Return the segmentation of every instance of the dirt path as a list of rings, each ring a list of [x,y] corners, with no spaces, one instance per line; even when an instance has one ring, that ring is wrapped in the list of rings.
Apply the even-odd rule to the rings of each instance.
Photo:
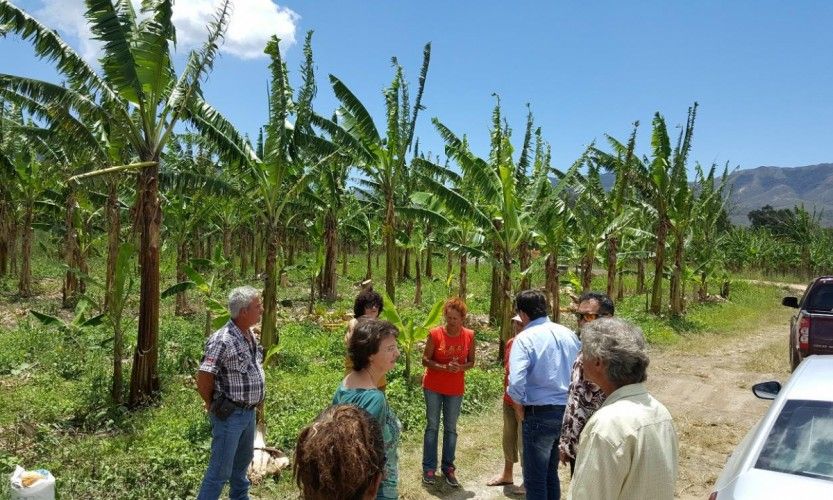
[[[750,389],[752,384],[769,379],[785,380],[789,375],[786,351],[786,321],[782,324],[773,324],[750,334],[724,338],[704,338],[682,343],[667,350],[652,352],[648,384],[650,392],[668,407],[673,415],[680,442],[679,472],[676,491],[678,499],[706,499],[730,452],[768,408],[768,402],[755,398]],[[400,477],[403,499],[523,498],[511,495],[508,488],[485,486],[486,481],[502,468],[500,441],[502,423],[499,405],[494,410],[478,417],[463,418],[457,426],[460,433],[457,452],[458,474],[462,487],[456,491],[442,483],[428,489],[421,484],[418,477]],[[420,471],[421,441],[405,444],[400,471]],[[562,493],[566,499],[569,472],[561,466]],[[521,484],[520,468],[515,469],[515,483]],[[804,287],[796,287],[795,291],[802,292]]]

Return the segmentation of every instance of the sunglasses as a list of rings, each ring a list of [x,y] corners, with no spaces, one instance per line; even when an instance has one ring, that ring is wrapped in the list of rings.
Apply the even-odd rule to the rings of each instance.
[[[596,313],[580,313],[576,312],[578,313],[574,313],[577,321],[579,322],[586,321],[584,322],[592,321],[598,318],[600,315]]]

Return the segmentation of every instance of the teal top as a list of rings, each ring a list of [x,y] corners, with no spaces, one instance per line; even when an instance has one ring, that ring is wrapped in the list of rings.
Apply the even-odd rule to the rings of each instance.
[[[332,404],[351,404],[363,409],[373,416],[380,423],[385,447],[385,476],[377,494],[377,499],[398,499],[398,456],[397,449],[401,431],[401,424],[388,405],[383,392],[377,389],[347,389],[341,384],[335,393]]]

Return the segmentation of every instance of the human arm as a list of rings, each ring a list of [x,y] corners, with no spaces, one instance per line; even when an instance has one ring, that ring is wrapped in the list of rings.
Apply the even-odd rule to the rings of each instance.
[[[434,345],[433,338],[430,334],[426,341],[423,353],[422,360],[422,365],[425,367],[437,370],[444,371],[450,371],[448,365],[440,363],[432,359],[434,351],[435,346]]]
[[[509,357],[509,378],[506,392],[516,405],[516,415],[517,413],[517,405],[523,405],[526,401],[526,395],[527,373],[530,366],[530,359],[528,351],[528,347],[519,337],[513,341],[513,345]]]
[[[205,409],[208,410],[212,401],[215,382],[215,377],[213,373],[199,370],[196,378],[197,390],[204,402]]]

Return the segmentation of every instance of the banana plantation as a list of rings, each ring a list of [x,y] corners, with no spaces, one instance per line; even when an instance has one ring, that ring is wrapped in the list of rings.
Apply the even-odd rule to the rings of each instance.
[[[138,406],[160,389],[157,371],[160,300],[173,295],[176,315],[190,315],[194,301],[203,303],[206,333],[226,319],[212,287],[221,281],[259,281],[263,289],[262,344],[267,351],[278,343],[276,314],[287,269],[300,267],[308,277],[308,305],[335,300],[340,256],[364,255],[367,279],[384,280],[384,289],[393,302],[421,304],[424,280],[447,279],[461,298],[468,295],[468,267],[482,264],[492,267],[489,321],[507,338],[514,292],[531,287],[545,288],[557,321],[562,308],[560,291],[566,283],[586,292],[595,273],[605,274],[608,295],[645,294],[647,309],[654,314],[685,315],[687,302],[707,299],[711,290],[728,295],[729,273],[751,267],[766,273],[796,271],[808,276],[825,267],[831,235],[820,228],[818,217],[799,207],[787,235],[731,227],[727,220],[728,166],[689,164],[698,103],[692,105],[678,137],[671,137],[664,117],[656,112],[651,123],[651,144],[637,145],[637,121],[629,138],[605,137],[605,144],[591,144],[571,166],[552,165],[549,145],[530,108],[522,133],[513,133],[496,96],[488,131],[491,147],[485,155],[470,150],[465,131],[450,130],[439,116],[424,117],[423,94],[429,91],[430,44],[426,45],[414,89],[395,58],[391,82],[382,93],[385,115],[374,117],[343,80],[329,74],[331,89],[341,105],[336,109],[317,109],[312,32],[306,34],[302,67],[293,75],[283,62],[277,37],[263,49],[271,57],[269,91],[263,100],[269,117],[253,142],[204,99],[201,84],[210,73],[230,14],[227,1],[218,10],[201,49],[192,52],[179,75],[173,67],[169,48],[175,40],[170,1],[144,2],[140,21],[129,2],[88,2],[89,28],[104,45],[100,72],[91,67],[51,29],[7,1],[0,3],[0,21],[6,34],[30,41],[38,56],[52,62],[63,79],[51,82],[0,73],[0,276],[15,276],[20,299],[37,293],[32,280],[32,256],[40,252],[63,263],[60,306],[69,310],[86,300],[114,326],[115,388],[121,387],[121,359],[131,351],[129,405]],[[127,293],[139,298],[137,345],[124,347],[119,325]],[[420,150],[415,130],[418,119],[430,120],[446,147],[439,156]],[[160,258],[175,259],[175,274],[160,275]],[[403,279],[416,283],[413,297],[396,292]],[[100,280],[89,264],[100,257],[106,263]],[[446,257],[446,269],[434,269],[434,256]],[[626,290],[624,276],[633,274],[636,285]],[[536,284],[531,278],[541,268],[545,278]]]

